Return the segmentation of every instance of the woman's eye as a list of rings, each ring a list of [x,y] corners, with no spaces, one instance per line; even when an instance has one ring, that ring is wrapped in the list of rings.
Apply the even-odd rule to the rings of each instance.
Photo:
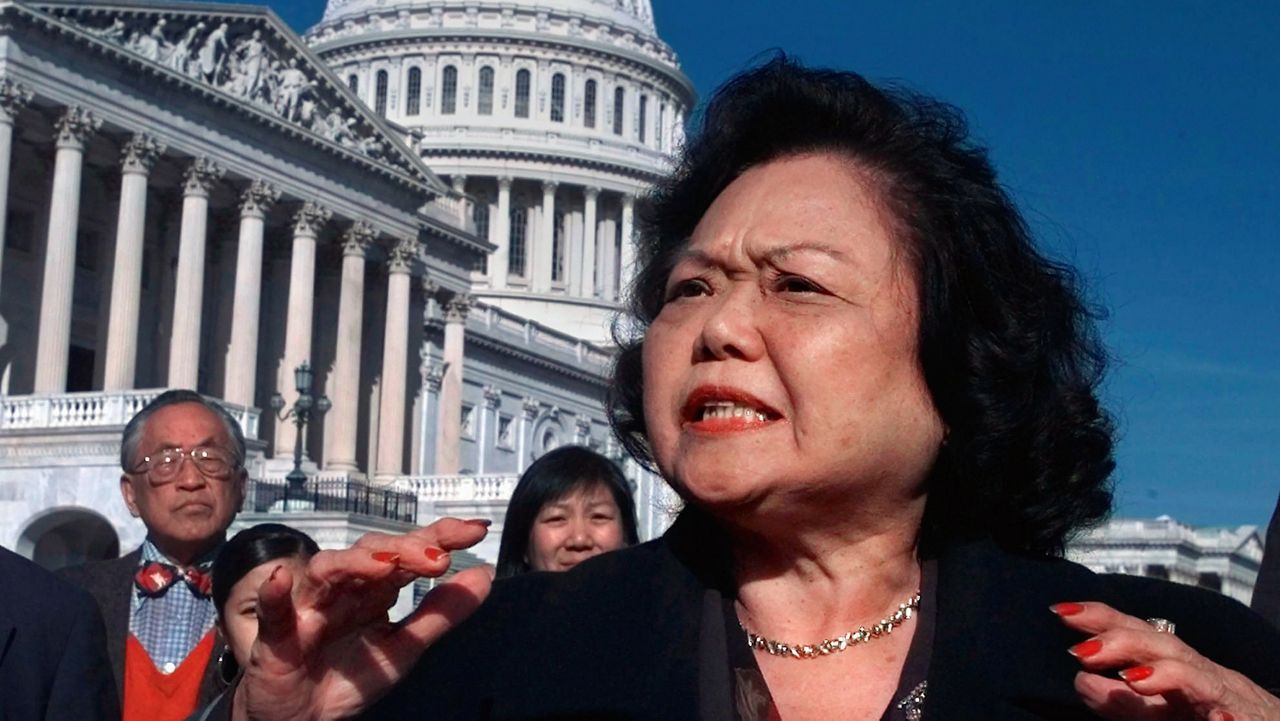
[[[595,514],[592,518],[597,521],[611,521],[615,520],[615,516],[608,514]]]
[[[813,293],[822,291],[820,286],[807,279],[800,276],[790,275],[785,275],[778,278],[774,285],[777,292],[790,293]]]
[[[710,286],[706,281],[699,278],[690,278],[676,283],[671,287],[667,294],[667,300],[669,301],[681,298],[695,297],[709,294],[710,290]]]

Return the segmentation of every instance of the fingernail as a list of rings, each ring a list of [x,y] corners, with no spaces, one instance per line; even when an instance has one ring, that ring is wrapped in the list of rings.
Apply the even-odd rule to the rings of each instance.
[[[272,571],[269,577],[268,581],[273,582],[276,578],[278,573],[283,567],[283,565],[277,565]]]
[[[1097,654],[1102,648],[1102,644],[1100,640],[1096,639],[1091,639],[1071,647],[1068,652],[1079,658],[1086,658]]]
[[[1052,612],[1060,616],[1072,616],[1081,613],[1084,609],[1083,604],[1072,602],[1066,602],[1053,605],[1049,608]]]
[[[1218,721],[1234,721],[1234,716],[1230,713],[1226,711],[1219,710],[1218,713],[1219,714]]]
[[[492,523],[491,519],[480,518],[475,519],[468,519],[463,522],[472,525],[488,528]]]
[[[386,551],[379,551],[371,554],[372,558],[377,561],[387,563],[396,563],[400,557],[397,553]]]
[[[424,552],[426,556],[430,561],[434,562],[439,560],[447,555],[447,552],[442,549],[434,547],[427,547]]]
[[[1154,669],[1149,666],[1136,666],[1119,672],[1119,676],[1126,682],[1131,683],[1141,681],[1147,679],[1154,673]]]

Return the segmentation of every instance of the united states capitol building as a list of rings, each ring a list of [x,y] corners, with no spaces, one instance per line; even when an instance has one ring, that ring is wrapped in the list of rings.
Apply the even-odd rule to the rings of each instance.
[[[0,543],[51,567],[127,553],[145,533],[119,499],[119,438],[125,420],[165,388],[193,388],[223,404],[240,420],[250,444],[250,487],[239,525],[286,518],[330,547],[348,544],[365,531],[401,529],[445,514],[492,517],[495,531],[474,555],[493,560],[507,500],[522,469],[558,444],[585,444],[624,462],[602,410],[611,355],[610,324],[633,269],[632,235],[637,202],[651,183],[667,171],[695,94],[672,50],[658,36],[647,0],[329,0],[320,23],[299,37],[266,7],[169,1],[0,0]],[[295,368],[306,362],[332,406],[297,439],[295,426],[272,411],[273,395],[296,401]],[[635,486],[643,536],[655,535],[668,523],[670,493],[658,478],[625,461]],[[285,507],[282,481],[300,439],[309,477],[305,502]]]
[[[1067,557],[1100,573],[1120,573],[1158,578],[1217,591],[1248,605],[1251,599],[1264,551],[1263,532],[1258,527],[1249,525],[1230,527],[1193,527],[1164,515],[1154,519],[1120,518],[1114,519],[1075,538],[1067,547]]]

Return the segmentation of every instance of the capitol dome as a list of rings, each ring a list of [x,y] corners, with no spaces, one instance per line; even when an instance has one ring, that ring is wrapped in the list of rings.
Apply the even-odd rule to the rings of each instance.
[[[475,298],[591,342],[609,342],[609,324],[632,271],[635,202],[671,167],[671,155],[683,141],[684,120],[695,94],[672,49],[658,37],[649,0],[329,0],[323,18],[304,38],[337,75],[377,113],[401,127],[426,164],[473,200],[477,232],[497,248],[472,275]]]

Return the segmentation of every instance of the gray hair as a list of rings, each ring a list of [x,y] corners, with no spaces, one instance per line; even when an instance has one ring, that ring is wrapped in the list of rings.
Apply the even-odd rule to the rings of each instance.
[[[124,428],[121,445],[120,460],[122,470],[130,473],[137,464],[132,461],[136,456],[146,422],[155,412],[165,407],[185,403],[197,404],[211,411],[223,424],[232,442],[232,449],[237,467],[242,467],[246,457],[246,443],[240,423],[225,409],[213,401],[194,391],[184,389],[168,390],[159,395],[133,416]]]

